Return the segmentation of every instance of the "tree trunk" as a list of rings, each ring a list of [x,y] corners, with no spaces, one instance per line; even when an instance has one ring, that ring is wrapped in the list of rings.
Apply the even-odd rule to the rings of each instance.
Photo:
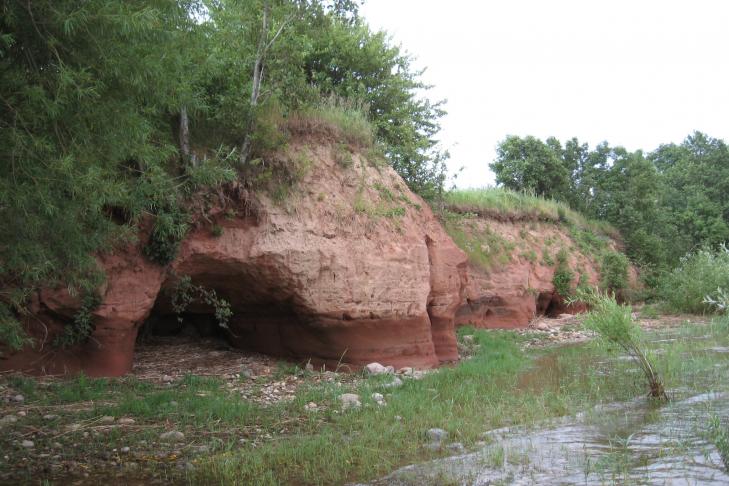
[[[257,106],[263,74],[264,64],[264,60],[267,49],[268,29],[268,24],[270,12],[270,4],[268,0],[264,4],[262,26],[253,71],[253,78],[250,102],[250,116],[246,134],[240,152],[240,161],[242,165],[247,162],[250,156],[252,132],[255,130],[255,109]]]
[[[184,162],[190,161],[194,164],[195,161],[191,159],[190,155],[189,126],[189,121],[186,106],[182,106],[180,110],[179,135],[180,151]]]

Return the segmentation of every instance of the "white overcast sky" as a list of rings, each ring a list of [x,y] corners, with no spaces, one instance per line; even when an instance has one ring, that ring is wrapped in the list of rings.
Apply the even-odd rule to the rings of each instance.
[[[495,146],[509,134],[545,138],[553,135],[563,141],[575,136],[592,147],[603,140],[634,150],[652,151],[661,143],[680,142],[695,129],[726,140],[729,136],[729,1],[715,0],[654,1],[646,0],[516,0],[487,1],[465,0],[366,0],[362,13],[373,29],[389,31],[394,41],[417,58],[415,66],[428,68],[423,79],[434,86],[428,97],[448,100],[441,139],[451,153],[450,169],[465,168],[456,182],[459,187],[485,186],[494,182],[487,165],[495,158]]]

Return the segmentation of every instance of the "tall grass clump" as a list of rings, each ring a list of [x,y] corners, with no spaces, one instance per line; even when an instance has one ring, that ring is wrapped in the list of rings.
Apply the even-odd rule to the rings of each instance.
[[[566,204],[534,194],[514,191],[502,188],[487,187],[483,188],[462,189],[452,190],[445,194],[445,207],[451,211],[459,213],[471,213],[500,220],[521,221],[541,221],[578,227],[615,240],[620,240],[620,233],[613,227],[606,222],[589,220],[578,212],[573,210]]]
[[[622,305],[617,302],[613,294],[603,293],[591,289],[579,291],[577,298],[582,301],[588,303],[592,309],[585,317],[584,326],[597,333],[599,342],[612,346],[616,346],[623,351],[637,363],[644,375],[649,388],[649,398],[664,401],[668,400],[662,379],[657,372],[651,358],[644,347],[641,329],[632,319],[632,310],[630,306]]]
[[[721,304],[721,295],[727,295],[725,291],[729,290],[729,250],[724,244],[717,249],[704,248],[682,257],[678,266],[672,271],[661,278],[659,284],[659,295],[665,303],[669,310],[677,312],[699,313],[714,312],[722,310],[727,306]]]
[[[368,106],[358,101],[332,95],[323,99],[320,103],[290,114],[285,123],[287,130],[296,133],[327,135],[336,138],[338,142],[343,142],[361,148],[368,148],[372,146],[375,140],[374,129],[367,116]]]
[[[729,426],[723,426],[719,417],[717,416],[713,416],[710,422],[709,431],[709,439],[716,447],[724,464],[724,468],[729,472]]]

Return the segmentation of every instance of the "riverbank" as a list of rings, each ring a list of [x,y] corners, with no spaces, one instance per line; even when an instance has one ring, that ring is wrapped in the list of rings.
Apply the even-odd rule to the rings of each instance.
[[[574,414],[600,403],[630,400],[645,395],[644,385],[628,360],[609,358],[609,350],[553,336],[588,337],[577,318],[560,326],[520,331],[475,331],[464,327],[459,333],[460,352],[468,357],[455,366],[422,375],[406,370],[399,374],[337,373],[300,368],[261,356],[247,356],[212,341],[206,351],[189,344],[148,354],[134,375],[125,378],[93,380],[83,376],[71,381],[2,376],[0,393],[0,481],[97,482],[101,479],[135,483],[316,484],[339,484],[379,478],[404,465],[477,449],[489,443],[489,430],[516,425],[530,426],[547,418]],[[720,351],[729,347],[729,320],[708,321],[694,317],[691,324],[679,324],[686,319],[663,318],[645,320],[650,344],[669,390],[680,390],[690,384],[695,391],[709,391],[728,386],[717,365],[729,359],[729,354]]]

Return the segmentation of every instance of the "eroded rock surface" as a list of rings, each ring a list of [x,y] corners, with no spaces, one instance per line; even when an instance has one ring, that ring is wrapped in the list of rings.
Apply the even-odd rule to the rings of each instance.
[[[501,221],[490,219],[473,217],[467,218],[463,226],[468,227],[476,234],[497,235],[498,244],[507,249],[487,268],[474,262],[469,263],[464,300],[457,310],[456,325],[472,325],[483,328],[524,328],[537,316],[557,317],[562,314],[575,314],[586,310],[584,304],[568,304],[556,290],[553,281],[556,269],[557,253],[562,249],[569,255],[567,263],[573,275],[571,286],[573,291],[580,281],[590,286],[597,286],[600,281],[600,262],[596,260],[595,255],[580,249],[566,227],[550,223]],[[629,268],[629,279],[632,285],[636,285],[637,277],[634,268]],[[612,248],[618,247],[615,242],[606,240],[605,244]]]
[[[372,164],[355,153],[350,168],[335,162],[335,144],[323,143],[312,146],[293,140],[287,148],[287,156],[311,160],[306,174],[285,202],[277,203],[264,195],[254,195],[239,186],[228,189],[227,203],[208,209],[204,221],[188,234],[175,261],[166,269],[147,261],[142,255],[141,244],[99,259],[107,274],[107,283],[100,291],[104,302],[93,312],[95,329],[87,343],[65,351],[51,345],[54,336],[72,320],[79,304],[62,290],[40,292],[27,324],[38,344],[0,361],[0,370],[14,369],[38,373],[71,373],[81,371],[93,376],[118,376],[131,370],[134,344],[141,325],[168,325],[173,332],[177,319],[169,300],[179,276],[188,275],[193,283],[215,291],[229,302],[233,313],[226,336],[232,345],[283,357],[326,365],[360,367],[375,360],[385,366],[426,368],[457,358],[453,318],[461,302],[466,270],[466,255],[456,247],[424,202],[412,193],[391,168]],[[199,301],[188,308],[182,321],[209,323],[214,310]]]

